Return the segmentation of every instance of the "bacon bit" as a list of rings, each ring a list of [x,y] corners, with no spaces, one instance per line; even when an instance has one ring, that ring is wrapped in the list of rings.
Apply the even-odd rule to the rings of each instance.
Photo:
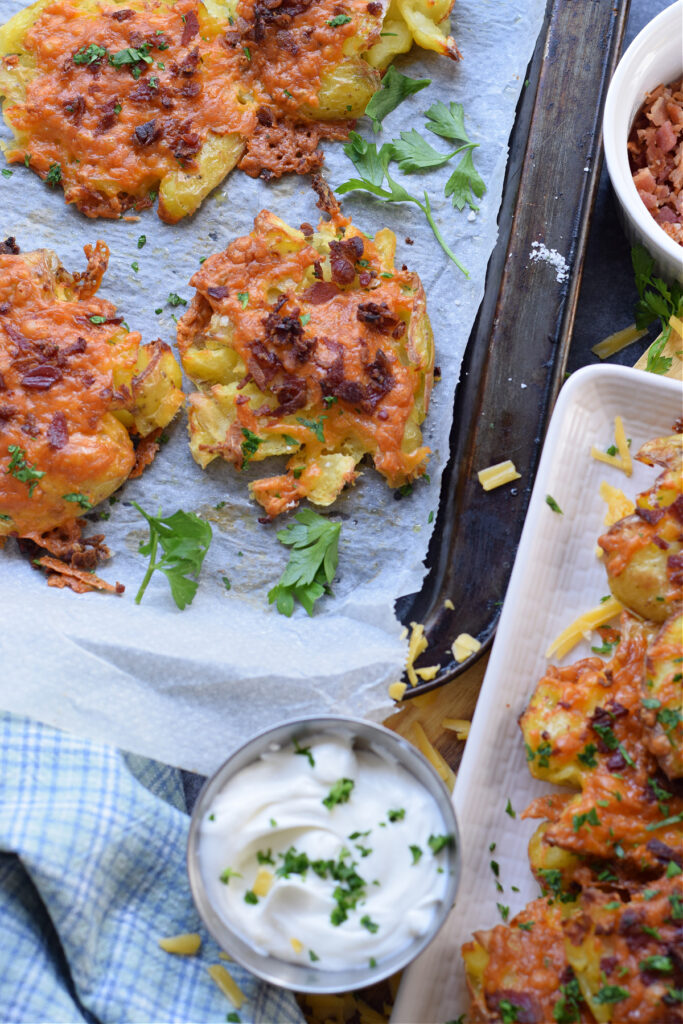
[[[34,367],[28,370],[21,378],[21,383],[23,387],[30,390],[43,391],[47,391],[63,377],[62,371],[56,366],[43,364]]]
[[[125,9],[121,10],[110,12],[110,17],[116,21],[121,22],[129,19],[135,16],[134,11],[130,9]]]
[[[398,340],[405,333],[406,327],[405,322],[391,313],[386,303],[367,302],[359,304],[357,308],[357,319],[383,334],[390,334]]]
[[[333,280],[340,284],[351,284],[355,278],[355,263],[362,257],[364,249],[363,241],[358,235],[342,241],[330,241],[330,266]]]
[[[135,479],[142,475],[145,469],[153,463],[160,446],[158,440],[162,432],[162,428],[158,428],[145,437],[139,440],[135,448],[135,463],[133,469],[129,475],[129,479]]]
[[[12,405],[7,404],[5,405],[0,405],[0,421],[6,421],[10,419],[15,415],[17,411],[17,407]]]
[[[330,301],[336,296],[340,294],[340,288],[333,282],[319,281],[304,292],[302,296],[302,300],[311,305],[320,305],[325,304]]]
[[[157,125],[156,118],[136,127],[134,131],[134,141],[143,146],[148,146],[155,142],[161,134],[161,130]]]
[[[16,243],[14,236],[10,236],[0,243],[0,255],[16,255],[20,253],[20,250]]]
[[[195,47],[183,60],[179,65],[177,62],[172,62],[170,66],[171,73],[175,76],[191,77],[196,72],[200,62],[199,48]]]
[[[187,46],[192,39],[199,33],[199,23],[196,11],[192,10],[184,16],[184,26],[180,42],[182,46]]]
[[[683,79],[679,79],[667,86],[660,85],[648,95],[634,121],[628,143],[629,158],[634,183],[642,201],[660,227],[679,245],[683,245],[683,216],[681,212],[681,199],[683,192]]]
[[[68,443],[69,437],[65,414],[61,411],[54,414],[47,431],[47,438],[49,446],[56,450],[60,450]]]
[[[60,588],[68,587],[77,593],[82,593],[99,590],[120,595],[125,591],[125,586],[118,582],[113,585],[91,573],[73,568],[61,560],[48,556],[43,556],[34,560],[34,564],[51,571],[47,578],[48,586]]]
[[[366,7],[367,12],[373,16],[377,16],[381,14],[383,10],[383,4],[375,0],[371,0]]]
[[[219,300],[227,297],[229,293],[229,289],[225,286],[215,286],[207,288],[207,295],[211,298]]]

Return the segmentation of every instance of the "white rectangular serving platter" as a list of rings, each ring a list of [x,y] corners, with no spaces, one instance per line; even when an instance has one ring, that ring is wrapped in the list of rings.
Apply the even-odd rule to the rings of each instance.
[[[668,433],[683,411],[683,387],[680,382],[619,366],[597,366],[580,369],[564,385],[553,413],[495,641],[453,795],[462,837],[463,868],[458,897],[446,924],[431,946],[405,973],[394,1008],[391,1024],[444,1024],[467,1012],[468,998],[459,947],[478,929],[490,928],[503,920],[496,903],[509,908],[510,918],[540,892],[528,866],[527,843],[539,822],[519,820],[530,800],[551,788],[530,776],[517,720],[547,664],[544,654],[550,642],[582,612],[598,604],[601,597],[609,592],[604,568],[596,553],[596,540],[604,530],[605,505],[598,493],[603,479],[632,496],[649,486],[660,471],[635,462],[632,477],[590,457],[591,444],[603,450],[614,442],[614,417],[621,415],[634,455],[645,441]],[[566,664],[590,655],[589,644],[583,642],[564,658]],[[498,862],[503,893],[497,891],[491,860]],[[553,512],[546,501],[546,494],[553,497],[564,514]],[[505,812],[508,798],[517,817]]]

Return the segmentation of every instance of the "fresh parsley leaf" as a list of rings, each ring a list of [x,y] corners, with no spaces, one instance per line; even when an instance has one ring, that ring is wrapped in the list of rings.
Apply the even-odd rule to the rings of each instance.
[[[672,860],[668,863],[666,874],[666,878],[670,878],[675,877],[683,873],[683,869],[674,861]]]
[[[597,761],[595,757],[598,748],[594,743],[588,743],[583,751],[577,755],[579,761],[580,761],[588,767],[593,768],[597,766]]]
[[[669,973],[673,972],[673,962],[671,957],[662,955],[652,955],[647,957],[639,962],[639,969],[642,971],[655,971],[663,973]]]
[[[11,475],[21,482],[28,483],[28,488],[29,498],[32,496],[38,481],[45,475],[45,471],[41,471],[30,465],[26,460],[26,453],[19,445],[8,445],[8,452],[11,457],[6,474]]]
[[[607,985],[601,987],[594,997],[596,1003],[603,1005],[614,1004],[625,1000],[629,995],[628,991],[619,986],[611,985]]]
[[[100,60],[107,55],[107,49],[92,43],[85,47],[81,47],[72,57],[73,63],[79,65],[90,65]]]
[[[56,187],[62,180],[62,171],[60,162],[55,162],[50,165],[45,179],[46,183],[52,187]]]
[[[400,132],[400,140],[393,140],[391,144],[391,154],[392,160],[396,161],[401,171],[409,173],[438,168],[448,162],[456,153],[444,153],[437,150],[414,129]]]
[[[320,960],[319,956],[311,949],[309,949],[309,958],[311,962],[315,962]]]
[[[243,310],[248,305],[249,299],[249,292],[238,292],[237,295],[238,300]]]
[[[404,808],[396,809],[387,811],[387,817],[390,822],[394,823],[401,820],[404,820],[406,812]]]
[[[417,864],[420,859],[422,855],[422,849],[418,846],[414,844],[410,844],[409,848],[411,852],[412,856],[412,865]]]
[[[342,778],[335,783],[326,797],[321,801],[330,811],[336,805],[342,803],[347,803],[355,784],[352,779]]]
[[[341,195],[354,191],[365,191],[386,202],[411,202],[418,206],[426,218],[435,237],[450,260],[469,278],[469,273],[446,243],[433,217],[428,193],[424,190],[424,202],[411,194],[391,177],[388,171],[388,165],[393,153],[392,144],[384,144],[378,153],[375,143],[369,143],[356,133],[350,132],[350,142],[344,146],[344,151],[356,168],[361,177],[350,179],[337,187],[336,192]],[[385,177],[388,187],[384,188]]]
[[[242,878],[242,875],[229,867],[228,867],[220,873],[219,879],[223,884],[228,885],[232,877]]]
[[[93,504],[87,497],[87,496],[81,493],[72,492],[62,496],[63,500],[79,504],[82,509],[87,511],[93,508]]]
[[[165,574],[169,582],[173,598],[178,608],[182,610],[192,603],[199,584],[193,577],[198,577],[212,538],[212,527],[195,514],[179,510],[167,518],[155,517],[145,512],[137,503],[133,502],[133,506],[148,522],[150,532],[148,541],[140,546],[140,554],[149,555],[149,565],[134,601],[139,604],[154,571],[159,570]],[[160,559],[156,561],[159,544],[163,552]]]
[[[562,510],[555,499],[548,493],[545,497],[545,501],[548,506],[556,513],[563,515],[563,511]]]
[[[454,845],[454,836],[451,834],[444,834],[440,835],[430,835],[428,839],[428,845],[434,855],[438,854],[445,847]]]
[[[409,96],[425,88],[432,83],[430,79],[415,79],[402,74],[391,64],[382,80],[380,90],[374,94],[367,105],[365,113],[371,119],[374,131],[378,132],[385,117],[405,100]]]
[[[245,439],[241,445],[242,457],[242,469],[246,468],[253,457],[264,440],[247,428],[242,428],[242,433]]]
[[[183,299],[176,293],[171,292],[168,297],[167,302],[171,307],[177,307],[180,305],[187,306],[187,300]]]
[[[339,14],[328,20],[326,24],[331,27],[338,27],[349,23],[352,21],[351,17],[345,14]]]
[[[137,244],[137,249],[141,249],[145,246],[147,239],[146,240],[146,235],[143,234],[138,237]]]
[[[669,287],[662,279],[653,275],[654,262],[643,246],[637,245],[632,248],[631,254],[636,286],[639,298],[635,311],[636,326],[640,329],[648,327],[659,318],[662,329],[660,335],[650,347],[647,356],[646,371],[658,374],[666,374],[672,365],[672,358],[660,355],[671,335],[670,319],[672,315],[683,316],[683,288],[677,281]]]
[[[8,168],[2,168],[1,172],[3,177],[8,178],[9,178],[13,175],[13,171]]]
[[[505,809],[505,813],[509,816],[514,819],[516,818],[516,812],[512,807],[510,799],[508,797]]]
[[[258,898],[256,894],[251,890],[246,890],[244,897],[244,902],[255,906],[258,902]]]
[[[268,594],[269,603],[275,603],[279,612],[290,617],[297,600],[311,616],[315,603],[330,588],[338,563],[338,547],[341,523],[332,522],[309,509],[304,509],[295,516],[296,521],[277,533],[279,541],[292,549],[288,564],[275,587]]]
[[[452,197],[453,206],[461,212],[467,204],[476,213],[479,209],[473,197],[481,199],[486,191],[486,185],[474,166],[472,149],[468,148],[446,183],[444,195]]]
[[[435,134],[447,139],[469,145],[474,145],[468,136],[464,124],[464,109],[462,104],[451,102],[447,107],[442,101],[438,101],[424,113],[427,119],[427,128]]]
[[[148,43],[142,43],[139,48],[129,47],[123,49],[109,56],[109,61],[113,66],[118,68],[127,65],[137,65],[143,62],[147,64],[152,64],[153,60],[149,55],[149,51],[152,46]],[[133,71],[134,77],[139,77],[139,70],[134,68]],[[138,70],[138,76],[135,75],[135,70]]]

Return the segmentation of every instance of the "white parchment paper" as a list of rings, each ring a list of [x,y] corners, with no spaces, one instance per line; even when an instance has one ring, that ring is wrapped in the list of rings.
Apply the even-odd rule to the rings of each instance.
[[[261,508],[249,502],[245,480],[271,470],[263,463],[243,475],[216,461],[203,473],[190,457],[184,414],[168,431],[169,438],[150,470],[121,489],[105,523],[93,518],[93,533],[103,529],[114,555],[101,574],[127,585],[123,598],[50,589],[10,542],[0,557],[0,598],[4,612],[0,645],[0,706],[192,770],[210,772],[243,738],[281,719],[305,714],[338,712],[379,718],[390,710],[386,686],[400,676],[407,651],[394,610],[395,599],[420,588],[430,533],[429,512],[436,512],[462,355],[484,291],[486,266],[497,236],[497,218],[515,109],[545,9],[545,0],[458,0],[452,19],[453,33],[465,59],[458,64],[416,50],[398,64],[404,73],[433,80],[431,86],[408,100],[385,120],[380,143],[411,127],[424,128],[423,112],[438,99],[464,102],[469,136],[480,144],[475,162],[488,187],[478,214],[458,213],[442,195],[450,167],[406,179],[406,186],[418,196],[426,186],[442,233],[471,273],[468,280],[446,259],[416,206],[382,204],[364,196],[346,196],[344,209],[367,234],[389,225],[398,236],[397,260],[418,271],[424,283],[442,378],[435,388],[424,435],[432,450],[429,484],[421,482],[410,497],[399,501],[370,467],[330,511],[343,520],[335,595],[321,601],[312,620],[300,609],[289,621],[267,605],[267,592],[281,574],[289,555],[274,536],[284,522],[264,527],[256,521]],[[189,221],[169,228],[148,210],[137,223],[87,220],[24,168],[15,166],[11,178],[0,178],[0,236],[14,235],[22,249],[52,247],[69,270],[83,268],[82,245],[102,237],[111,249],[110,266],[100,294],[116,303],[132,329],[175,343],[175,327],[167,294],[193,297],[188,282],[201,257],[224,248],[231,239],[250,230],[256,213],[265,206],[294,225],[318,218],[308,180],[290,176],[268,185],[234,172]],[[214,536],[194,603],[182,613],[175,608],[165,578],[156,573],[139,607],[133,601],[147,562],[137,551],[147,529],[131,501],[152,512],[195,511],[212,521]],[[338,143],[327,146],[326,175],[333,187],[356,173]],[[19,0],[0,0],[3,20],[25,5]],[[364,118],[358,129],[372,138],[370,123]],[[148,239],[143,249],[136,247],[141,233]]]

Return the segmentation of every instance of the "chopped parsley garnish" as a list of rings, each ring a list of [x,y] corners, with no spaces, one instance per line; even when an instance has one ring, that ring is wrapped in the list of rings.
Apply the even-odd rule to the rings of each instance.
[[[350,23],[352,20],[350,16],[343,14],[339,14],[328,20],[326,24],[331,27],[338,27]]]
[[[398,821],[404,820],[406,813],[404,807],[399,809],[395,809],[387,811],[387,817],[390,822],[394,823]]]
[[[510,910],[509,906],[502,905],[502,904],[497,902],[496,905],[499,912],[504,922],[507,922],[509,915]]]
[[[516,818],[516,812],[512,807],[510,799],[508,797],[505,809],[505,813],[509,816],[514,819]]]
[[[309,958],[311,962],[315,962],[320,960],[319,956],[311,949],[309,949]]]
[[[579,761],[580,761],[587,766],[592,768],[597,766],[597,761],[595,757],[597,750],[597,745],[590,743],[586,745],[583,751],[577,755]]]
[[[367,105],[365,112],[372,122],[374,131],[378,132],[385,116],[395,109],[409,96],[425,88],[431,84],[431,80],[410,78],[398,72],[394,66],[390,65],[382,80],[380,90],[373,95]]]
[[[8,452],[11,457],[6,474],[11,475],[21,482],[29,483],[28,490],[29,498],[32,496],[38,481],[45,475],[45,471],[41,471],[30,465],[26,460],[26,453],[19,445],[8,445]]]
[[[501,1021],[505,1024],[515,1024],[515,1022],[519,1021],[519,1014],[523,1008],[507,999],[501,999],[498,1005],[498,1010],[500,1014]]]
[[[618,641],[609,641],[605,640],[600,647],[594,646],[591,647],[591,651],[596,654],[608,656],[611,655]]]
[[[546,504],[551,508],[551,510],[558,514],[563,515],[563,512],[556,500],[549,494],[546,494],[545,499]]]
[[[45,180],[48,185],[55,187],[62,181],[62,170],[59,162],[55,162],[50,165]]]
[[[237,297],[243,310],[249,303],[249,292],[238,292]]]
[[[437,855],[440,851],[446,847],[454,845],[454,836],[451,834],[443,834],[441,835],[430,835],[428,839],[428,845],[434,855]]]
[[[242,878],[242,875],[228,867],[219,875],[219,879],[223,884],[228,885],[231,878],[235,877]]]
[[[560,998],[556,1003],[553,1009],[553,1016],[557,1024],[577,1024],[581,1019],[581,1011],[580,1004],[584,1001],[577,978],[573,977],[566,984],[560,984]]]
[[[594,996],[595,1002],[601,1005],[615,1004],[628,998],[629,994],[627,990],[615,985],[607,985],[601,987]]]
[[[221,579],[224,585],[226,591],[230,591],[231,589],[231,582],[228,576],[222,575]]]
[[[227,1024],[240,1024],[241,1020],[239,1015],[236,1011],[232,1011],[227,1014],[226,1019]]]
[[[313,420],[302,417],[296,417],[297,421],[305,427],[313,432],[319,442],[325,444],[324,421],[328,418],[324,415],[322,415]]]
[[[673,961],[669,956],[659,955],[651,955],[639,962],[639,969],[642,971],[654,971],[662,973],[669,973],[673,972]]]
[[[330,790],[328,796],[323,799],[322,802],[330,811],[337,804],[348,802],[355,784],[352,779],[342,778],[335,783]]]
[[[258,903],[258,898],[255,893],[251,890],[247,890],[244,896],[244,900],[247,904],[254,905]]]
[[[149,539],[139,547],[140,554],[149,555],[149,565],[135,599],[136,604],[140,603],[154,571],[161,571],[167,577],[173,598],[178,608],[182,610],[192,603],[198,587],[197,580],[212,539],[211,525],[195,514],[179,510],[165,518],[151,516],[133,501],[133,506],[146,520],[149,526]],[[157,553],[160,545],[163,553],[157,562]]]
[[[82,509],[87,511],[93,508],[93,504],[87,497],[87,496],[79,492],[72,492],[62,496],[63,500],[79,504]]]
[[[298,741],[295,737],[294,742],[294,754],[306,757],[311,767],[315,767],[315,761],[311,751],[311,746],[305,747],[300,746]]]
[[[277,827],[277,823],[275,819],[274,818],[270,818],[269,820],[269,824],[271,828],[273,828]]]
[[[90,322],[95,325],[99,325],[103,324],[107,322],[107,318],[104,316],[95,314],[89,317]]]
[[[138,237],[137,243],[137,247],[138,249],[142,249],[145,245],[147,240],[145,235],[143,234]]]
[[[300,322],[303,327],[307,326],[310,321],[311,317],[311,313],[306,313],[300,316]]]
[[[573,816],[573,828],[574,832],[578,832],[580,828],[587,824],[592,826],[596,826],[600,825],[600,821],[594,806],[590,811]]]
[[[654,938],[656,941],[661,942],[663,941],[662,937],[659,931],[655,928],[645,925],[641,925],[641,928],[644,933]]]
[[[168,297],[167,304],[174,308],[183,305],[183,306],[187,305],[187,301],[178,295],[177,293],[171,292]]]
[[[377,962],[375,958],[371,957],[369,960],[368,964],[370,968],[374,968],[377,966]]]
[[[127,47],[109,56],[109,61],[113,66],[117,68],[129,65],[134,78],[138,79],[141,74],[140,64],[144,63],[148,64],[152,64],[153,60],[149,55],[149,51],[152,46],[148,43],[142,43],[139,48],[133,47]]]
[[[674,746],[674,733],[677,727],[683,720],[682,712],[677,709],[669,708],[664,708],[657,713],[657,721],[662,725],[670,743]]]
[[[611,727],[605,724],[598,722],[592,722],[592,728],[603,741],[610,750],[618,750],[621,754],[625,762],[631,767],[635,767],[635,762],[622,743],[619,742]]]
[[[534,923],[533,921],[528,921],[526,922],[517,922],[517,927],[521,930],[527,931],[528,932],[532,930]]]
[[[316,601],[329,591],[338,563],[338,548],[341,523],[335,523],[309,509],[304,509],[295,515],[295,521],[277,533],[278,541],[292,549],[288,563],[277,584],[268,593],[269,604],[275,602],[279,612],[289,617],[293,612],[297,600],[311,616]]]
[[[412,866],[418,863],[422,855],[422,849],[416,845],[412,844],[409,846],[412,856]]]
[[[498,862],[494,860],[490,860],[490,867],[495,877],[498,878],[500,875],[500,868]]]
[[[614,900],[606,903],[604,909],[611,910],[617,909],[621,908],[622,904],[620,900]]]
[[[666,878],[670,878],[675,877],[683,873],[683,869],[674,861],[672,860],[668,863],[666,874]]]
[[[245,46],[243,48],[243,52],[247,60],[247,61],[251,61],[251,52],[249,47]]]
[[[242,460],[242,469],[245,469],[258,450],[259,446],[263,443],[264,439],[260,437],[247,428],[242,427],[242,434],[245,439],[241,444]]]
[[[131,261],[131,267],[136,274],[139,270],[139,264],[137,261],[133,261],[132,263]]]
[[[371,918],[367,914],[360,918],[360,924],[365,928],[371,933],[373,934],[377,932],[379,928],[379,925],[371,920]]]
[[[91,42],[88,46],[82,47],[74,54],[72,59],[75,65],[90,65],[100,60],[107,55],[107,49]]]
[[[270,847],[266,852],[258,850],[256,854],[258,864],[267,864],[274,865],[275,863],[272,856],[272,851]]]
[[[3,168],[1,171],[3,177],[8,178],[9,178],[13,175],[13,171],[7,168]]]
[[[668,899],[672,909],[672,913],[671,916],[673,920],[683,920],[683,903],[677,893],[673,893],[669,895]]]
[[[676,824],[683,821],[683,813],[678,813],[678,814],[670,816],[659,822],[651,823],[644,827],[646,831],[653,831],[663,827],[667,827],[671,825]]]
[[[291,874],[297,874],[304,875],[307,870],[311,867],[311,863],[306,852],[297,852],[294,847],[290,847],[284,854],[277,854],[283,861],[282,865],[275,872],[278,876],[287,878]]]

